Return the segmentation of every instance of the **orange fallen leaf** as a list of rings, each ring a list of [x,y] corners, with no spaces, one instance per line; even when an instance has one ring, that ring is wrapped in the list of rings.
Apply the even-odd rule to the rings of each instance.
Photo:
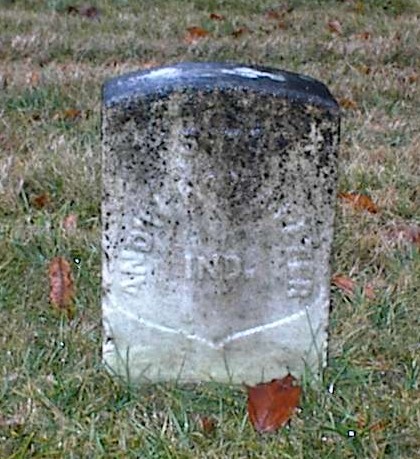
[[[343,291],[344,294],[350,298],[353,297],[357,287],[357,283],[349,277],[344,275],[337,274],[332,276],[331,283]],[[376,295],[375,296],[375,291],[373,286],[371,283],[367,283],[363,288],[363,296],[369,299],[374,299]]]
[[[369,196],[363,194],[353,193],[339,193],[338,197],[344,201],[350,204],[355,208],[361,210],[365,210],[371,213],[378,213],[378,208]]]
[[[370,32],[366,31],[361,33],[360,33],[356,35],[356,37],[362,40],[370,40],[372,36]]]
[[[417,82],[418,78],[418,75],[417,74],[413,74],[409,76],[408,77],[408,82],[411,84]]]
[[[184,41],[189,44],[191,44],[195,43],[200,40],[207,37],[209,35],[209,31],[203,28],[195,26],[187,28],[187,32],[184,38]]]
[[[161,64],[157,61],[152,59],[152,60],[147,61],[140,63],[140,68],[143,69],[148,69],[156,67],[160,65]]]
[[[221,21],[225,19],[226,18],[222,15],[215,13],[211,13],[209,16],[211,20]]]
[[[208,435],[213,433],[216,427],[216,421],[213,417],[201,415],[197,415],[196,419],[199,427],[200,429],[204,434]]]
[[[333,285],[334,285],[340,289],[346,294],[351,297],[354,293],[356,285],[355,281],[348,277],[349,276],[339,275],[338,274],[333,276],[331,280]]]
[[[344,32],[343,31],[341,23],[337,20],[331,20],[327,23],[329,31],[331,32],[340,35]]]
[[[57,112],[52,119],[56,120],[65,121],[73,121],[77,120],[81,118],[82,114],[81,110],[80,110],[72,108],[65,110],[61,112]]]
[[[296,410],[301,393],[301,389],[296,380],[292,375],[289,374],[281,379],[274,379],[268,383],[262,383],[252,387],[247,387],[248,395],[248,412],[250,421],[256,430],[261,433],[266,433],[273,432],[285,425]]]
[[[38,209],[41,209],[48,205],[50,202],[50,197],[48,193],[42,193],[32,198],[31,201],[33,206]]]
[[[350,109],[354,110],[357,109],[357,103],[353,100],[349,98],[344,97],[340,99],[339,98],[339,103],[342,108],[346,109]]]
[[[63,219],[62,226],[63,230],[67,233],[74,233],[77,228],[77,222],[78,218],[76,214],[69,214]]]
[[[71,268],[69,263],[64,257],[55,257],[50,261],[48,269],[48,274],[50,286],[50,296],[49,296],[51,304],[60,311],[66,313],[68,318],[71,319],[74,314],[73,306],[74,292],[74,283]]]

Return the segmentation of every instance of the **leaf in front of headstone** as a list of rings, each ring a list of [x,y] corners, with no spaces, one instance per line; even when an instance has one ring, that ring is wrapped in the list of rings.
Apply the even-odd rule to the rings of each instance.
[[[251,423],[258,432],[263,433],[267,433],[274,432],[285,425],[289,420],[295,411],[298,405],[301,393],[301,389],[296,380],[292,375],[289,374],[281,379],[274,379],[268,383],[262,383],[252,387],[247,387],[248,395],[248,412]]]
[[[187,32],[184,38],[184,41],[188,44],[193,44],[204,38],[208,37],[210,32],[203,28],[195,26],[187,28]]]
[[[355,208],[361,210],[365,210],[369,212],[374,214],[378,212],[378,208],[376,204],[372,200],[370,197],[364,194],[352,193],[339,193],[338,197],[345,202],[351,204]]]
[[[327,23],[329,31],[335,34],[340,35],[343,33],[343,29],[341,23],[337,20],[331,20]]]
[[[211,20],[220,21],[224,20],[225,18],[224,16],[217,13],[211,13],[209,16]]]
[[[55,257],[49,262],[48,272],[50,287],[50,296],[49,296],[51,304],[60,311],[65,313],[70,320],[73,317],[74,313],[73,305],[74,295],[74,283],[70,265],[66,259],[62,257]]]

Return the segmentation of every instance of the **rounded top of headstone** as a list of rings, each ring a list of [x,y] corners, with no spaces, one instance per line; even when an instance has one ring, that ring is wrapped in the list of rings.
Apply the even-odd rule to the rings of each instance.
[[[311,77],[282,70],[259,66],[251,66],[242,64],[205,62],[184,62],[181,63],[134,72],[107,81],[103,88],[103,101],[106,106],[111,106],[133,97],[145,97],[152,94],[165,94],[189,88],[200,90],[229,89],[248,90],[270,94],[286,98],[292,101],[320,106],[338,112],[338,105],[325,85]]]

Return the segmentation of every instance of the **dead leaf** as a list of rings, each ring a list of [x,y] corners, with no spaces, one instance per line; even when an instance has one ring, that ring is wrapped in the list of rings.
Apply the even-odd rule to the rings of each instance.
[[[355,208],[361,210],[365,210],[369,212],[374,214],[378,212],[378,208],[369,196],[363,194],[353,193],[339,193],[338,197],[344,201],[350,204]]]
[[[211,13],[209,16],[210,19],[212,20],[221,21],[225,19],[226,18],[222,15],[215,13]]]
[[[342,26],[340,22],[337,20],[331,20],[327,23],[329,31],[338,35],[341,35],[343,32]]]
[[[200,27],[192,26],[194,27],[189,27],[187,28],[187,32],[184,38],[184,41],[188,44],[193,44],[204,38],[208,37],[210,33],[205,29]]]
[[[31,200],[32,205],[37,209],[41,209],[45,207],[49,204],[51,200],[49,194],[47,193],[43,193],[33,197]]]
[[[339,98],[339,103],[342,108],[347,109],[355,110],[358,107],[356,102],[353,100],[349,98],[344,97],[340,99]]]
[[[355,287],[356,289],[356,284],[354,280],[347,276],[336,274],[338,275],[333,275],[331,280],[333,285],[334,285],[344,292],[347,296],[351,297],[354,295]]]
[[[362,14],[364,12],[365,8],[364,2],[362,1],[357,1],[354,7],[354,11],[359,14]]]
[[[405,241],[415,245],[420,248],[420,225],[414,224],[406,224],[402,223],[396,225],[388,231],[387,238],[398,242]]]
[[[91,20],[99,20],[100,13],[99,9],[94,6],[86,4],[85,5],[77,6],[69,5],[66,9],[67,14],[76,15],[78,15],[82,17],[85,17]]]
[[[372,36],[370,32],[366,31],[356,35],[356,37],[362,40],[370,40]]]
[[[69,214],[63,219],[62,226],[63,230],[67,233],[69,234],[74,233],[77,228],[77,224],[78,218],[76,214]]]
[[[151,60],[140,63],[140,66],[138,66],[142,69],[148,69],[152,68],[157,67],[162,64],[159,63],[159,62],[153,59]]]
[[[93,6],[89,5],[82,5],[79,9],[79,15],[87,18],[93,20],[98,20],[100,15],[100,13],[99,9]]]
[[[376,297],[375,289],[374,285],[370,282],[368,282],[363,288],[363,295],[367,298],[372,300],[373,299]]]
[[[197,415],[196,418],[197,423],[200,429],[204,434],[209,435],[213,433],[216,427],[216,421],[213,417],[202,415]]]
[[[265,13],[265,17],[270,20],[274,20],[279,21],[283,20],[288,13],[290,13],[295,9],[291,6],[286,4],[285,5],[281,5],[275,8],[271,8],[266,11]]]
[[[38,86],[40,79],[40,75],[37,71],[33,71],[29,73],[28,73],[26,77],[26,81],[29,86],[33,88],[34,88],[37,86]]]
[[[75,121],[81,118],[82,114],[82,111],[77,109],[71,108],[65,110],[61,112],[58,112],[54,115],[53,120],[70,121]]]
[[[418,79],[418,75],[416,74],[412,74],[408,76],[408,82],[411,84],[416,83]]]
[[[354,280],[347,276],[339,274],[335,274],[337,275],[333,275],[331,280],[332,284],[339,288],[348,298],[353,298],[357,287],[357,283]],[[375,291],[373,286],[371,283],[367,283],[364,287],[362,292],[365,297],[369,299],[374,299],[376,295],[375,296]]]
[[[55,257],[50,261],[48,271],[50,287],[50,302],[60,311],[66,313],[68,318],[71,319],[74,314],[73,306],[74,294],[74,283],[71,268],[69,263],[64,257]]]
[[[244,34],[249,32],[249,29],[245,27],[241,27],[236,29],[230,34],[235,38],[237,38]]]
[[[368,75],[372,73],[372,69],[369,67],[365,65],[362,64],[357,67],[356,67],[359,71],[359,72],[363,74]]]
[[[292,375],[288,374],[283,379],[274,379],[268,383],[262,383],[252,387],[247,387],[248,395],[248,412],[250,421],[256,430],[261,433],[266,433],[273,432],[285,425],[296,410],[301,393],[301,389],[296,380]]]

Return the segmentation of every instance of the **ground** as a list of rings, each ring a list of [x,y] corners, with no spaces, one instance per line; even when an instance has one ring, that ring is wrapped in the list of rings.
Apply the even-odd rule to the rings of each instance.
[[[419,42],[420,2],[407,0],[323,1],[296,0],[287,2],[218,0],[136,2],[132,0],[107,0],[90,4],[64,0],[0,0],[0,305],[3,325],[0,337],[0,458],[279,458],[413,458],[420,455],[419,324],[420,282],[419,227],[420,223]],[[319,381],[309,374],[302,379],[303,394],[299,410],[288,427],[273,435],[259,436],[247,420],[245,388],[206,384],[190,387],[169,384],[135,389],[109,376],[101,362],[100,283],[100,87],[105,79],[131,70],[185,60],[226,60],[267,65],[307,74],[325,82],[342,107],[339,193],[334,249],[329,364]],[[48,265],[55,255],[70,260],[76,291],[73,319],[59,313],[49,302]],[[373,204],[361,208],[351,203],[344,193],[368,195]],[[68,216],[78,219],[72,231]]]

